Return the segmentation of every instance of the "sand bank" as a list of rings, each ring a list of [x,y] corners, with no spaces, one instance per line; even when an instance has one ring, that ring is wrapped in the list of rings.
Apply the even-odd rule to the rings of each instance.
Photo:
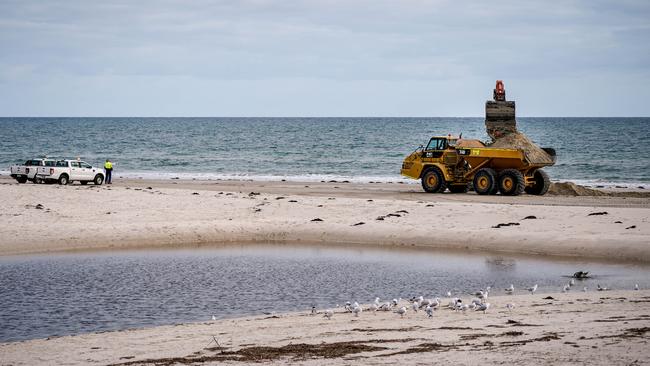
[[[277,364],[322,365],[386,365],[424,363],[469,365],[480,364],[565,364],[588,363],[593,365],[618,364],[647,364],[650,360],[650,316],[648,312],[649,290],[638,291],[572,292],[564,294],[543,294],[490,297],[491,308],[486,313],[475,311],[457,312],[442,307],[430,319],[422,312],[409,311],[403,319],[393,311],[372,313],[367,309],[357,317],[338,308],[331,320],[324,319],[322,309],[314,316],[307,310],[301,312],[210,321],[207,313],[205,322],[98,334],[91,334],[0,344],[1,363],[15,365],[54,364],[66,365],[107,364],[163,365],[184,364],[250,364],[262,361]],[[504,307],[509,302],[516,305],[512,312]]]
[[[18,184],[9,179],[0,179],[0,255],[95,249],[120,249],[150,247],[184,247],[218,245],[224,243],[260,242],[422,247],[581,257],[650,262],[650,197],[624,197],[522,196],[518,197],[480,196],[473,194],[425,194],[418,185],[380,184],[258,182],[202,181],[120,181],[112,186],[50,185]]]

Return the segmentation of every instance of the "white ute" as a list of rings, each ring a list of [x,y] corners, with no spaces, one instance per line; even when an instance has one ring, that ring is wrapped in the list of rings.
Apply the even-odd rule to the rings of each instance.
[[[103,169],[91,166],[91,165],[83,161],[77,160],[60,160],[55,162],[54,166],[50,167],[44,166],[38,168],[35,179],[39,180],[46,183],[53,182],[57,182],[62,185],[66,185],[78,180],[83,185],[92,182],[96,185],[101,185],[104,180],[104,174]]]
[[[39,158],[35,159],[28,160],[22,165],[15,164],[10,167],[10,176],[18,181],[18,183],[26,183],[28,180],[38,184],[39,182],[35,177],[37,173],[37,167],[50,167],[55,165],[56,161],[52,159],[43,158]]]

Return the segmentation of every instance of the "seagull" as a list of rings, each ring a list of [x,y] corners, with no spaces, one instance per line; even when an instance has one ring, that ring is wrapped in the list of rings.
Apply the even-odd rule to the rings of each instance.
[[[467,304],[468,308],[468,309],[473,310],[475,310],[477,306],[477,304],[473,302],[471,303],[468,305]]]
[[[482,303],[484,304],[477,305],[475,311],[483,311],[485,315],[490,306],[490,303]]]
[[[315,306],[312,306],[311,311],[311,315],[315,315],[317,313],[316,308]]]
[[[217,320],[216,316],[212,315],[212,320],[215,321]]]
[[[405,306],[403,306],[394,312],[399,313],[402,318],[405,314],[406,314],[407,310]]]
[[[505,289],[505,292],[510,295],[512,295],[514,292],[514,285],[512,284],[510,284],[510,287]]]
[[[330,309],[329,309],[325,311],[324,316],[325,317],[326,317],[329,321],[334,314],[334,311]]]
[[[574,286],[575,284],[575,280],[572,278],[569,283],[569,286]]]
[[[430,306],[432,305],[427,305],[426,309],[425,307],[425,312],[429,318],[433,317],[433,315],[434,309]]]
[[[639,289],[639,287],[638,282],[636,285],[635,283],[634,290],[638,291]]]
[[[376,316],[376,312],[379,308],[379,304],[378,303],[374,303],[370,306],[370,311],[371,309]]]
[[[362,311],[361,305],[360,307],[359,304],[355,302],[355,305],[352,310],[357,318]]]
[[[538,287],[538,286],[536,283],[535,285],[527,289],[531,294],[531,295],[534,294]]]
[[[392,305],[395,306],[397,306],[399,302],[402,299],[400,298],[399,300],[394,298],[392,301]]]
[[[449,291],[446,293],[447,297],[451,298],[452,295],[450,291]]]
[[[463,311],[464,314],[470,307],[468,304],[461,304],[458,308],[457,310],[459,311]]]
[[[378,310],[385,311],[389,311],[391,308],[391,303],[387,302],[382,304],[381,304],[378,309]]]
[[[516,304],[512,303],[507,303],[505,307],[511,312],[516,306]]]
[[[583,292],[587,292],[588,290],[589,289],[585,286],[583,289]]]
[[[607,291],[610,289],[606,287],[601,287],[600,284],[597,284],[597,290],[600,291]]]
[[[565,293],[569,291],[571,286],[568,284],[564,286],[562,292]]]
[[[417,301],[413,301],[412,305],[412,309],[415,311],[413,312],[417,312],[419,308],[419,303]]]
[[[351,312],[352,310],[351,304],[348,300],[345,304],[345,309],[347,312]]]

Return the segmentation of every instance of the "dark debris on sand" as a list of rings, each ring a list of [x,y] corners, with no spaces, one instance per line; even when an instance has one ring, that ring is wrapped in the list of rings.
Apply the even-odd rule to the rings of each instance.
[[[255,346],[243,348],[236,351],[224,351],[222,350],[218,353],[210,355],[204,355],[198,354],[182,357],[175,357],[154,359],[150,359],[120,363],[113,365],[137,365],[154,364],[158,366],[166,366],[178,364],[201,364],[211,362],[235,361],[244,362],[265,362],[277,360],[283,358],[288,358],[294,360],[302,360],[316,358],[339,358],[351,354],[355,354],[363,352],[370,352],[386,350],[388,348],[370,345],[366,343],[378,343],[373,341],[350,341],[346,342],[342,342],[315,344],[307,344],[303,343],[286,345],[281,347]],[[216,351],[214,347],[208,351]]]
[[[493,228],[498,228],[510,226],[519,226],[520,224],[515,222],[512,222],[508,223],[500,223],[494,226],[491,227]]]
[[[595,216],[608,215],[608,212],[604,211],[600,212],[593,212],[588,214],[587,216]]]

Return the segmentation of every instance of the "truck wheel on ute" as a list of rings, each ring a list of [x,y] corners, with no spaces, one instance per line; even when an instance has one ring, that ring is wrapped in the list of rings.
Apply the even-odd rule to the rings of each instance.
[[[59,178],[58,182],[59,182],[60,185],[65,185],[69,184],[69,179],[68,175],[64,174],[62,174]]]
[[[80,181],[81,186],[82,185],[85,185],[89,182],[87,181]]]
[[[548,175],[545,171],[539,169],[534,172],[533,177],[535,181],[533,185],[525,188],[525,192],[528,194],[537,195],[544,195],[548,190],[550,186],[550,179]]]
[[[444,192],[446,185],[444,180],[444,176],[438,167],[433,167],[428,169],[423,173],[421,182],[423,188],[425,192],[431,193]]]
[[[21,184],[25,183],[27,182],[27,178],[26,177],[22,177],[20,178],[16,178],[17,182]]]
[[[515,169],[506,169],[501,171],[499,175],[499,182],[498,187],[501,194],[509,196],[514,196],[519,195],[523,193],[525,188],[525,182],[523,174],[519,171]]]
[[[102,184],[104,179],[102,175],[101,174],[97,174],[94,178],[93,182],[94,182],[95,185],[100,185]]]
[[[448,188],[451,193],[466,193],[469,189],[469,185],[467,184],[463,184],[465,185],[449,185]]]
[[[496,173],[493,169],[489,168],[481,168],[475,175],[473,181],[474,190],[480,195],[495,194],[498,189],[496,177]]]
[[[43,183],[43,180],[40,178],[35,176],[33,180],[31,181],[35,184],[39,184]]]

